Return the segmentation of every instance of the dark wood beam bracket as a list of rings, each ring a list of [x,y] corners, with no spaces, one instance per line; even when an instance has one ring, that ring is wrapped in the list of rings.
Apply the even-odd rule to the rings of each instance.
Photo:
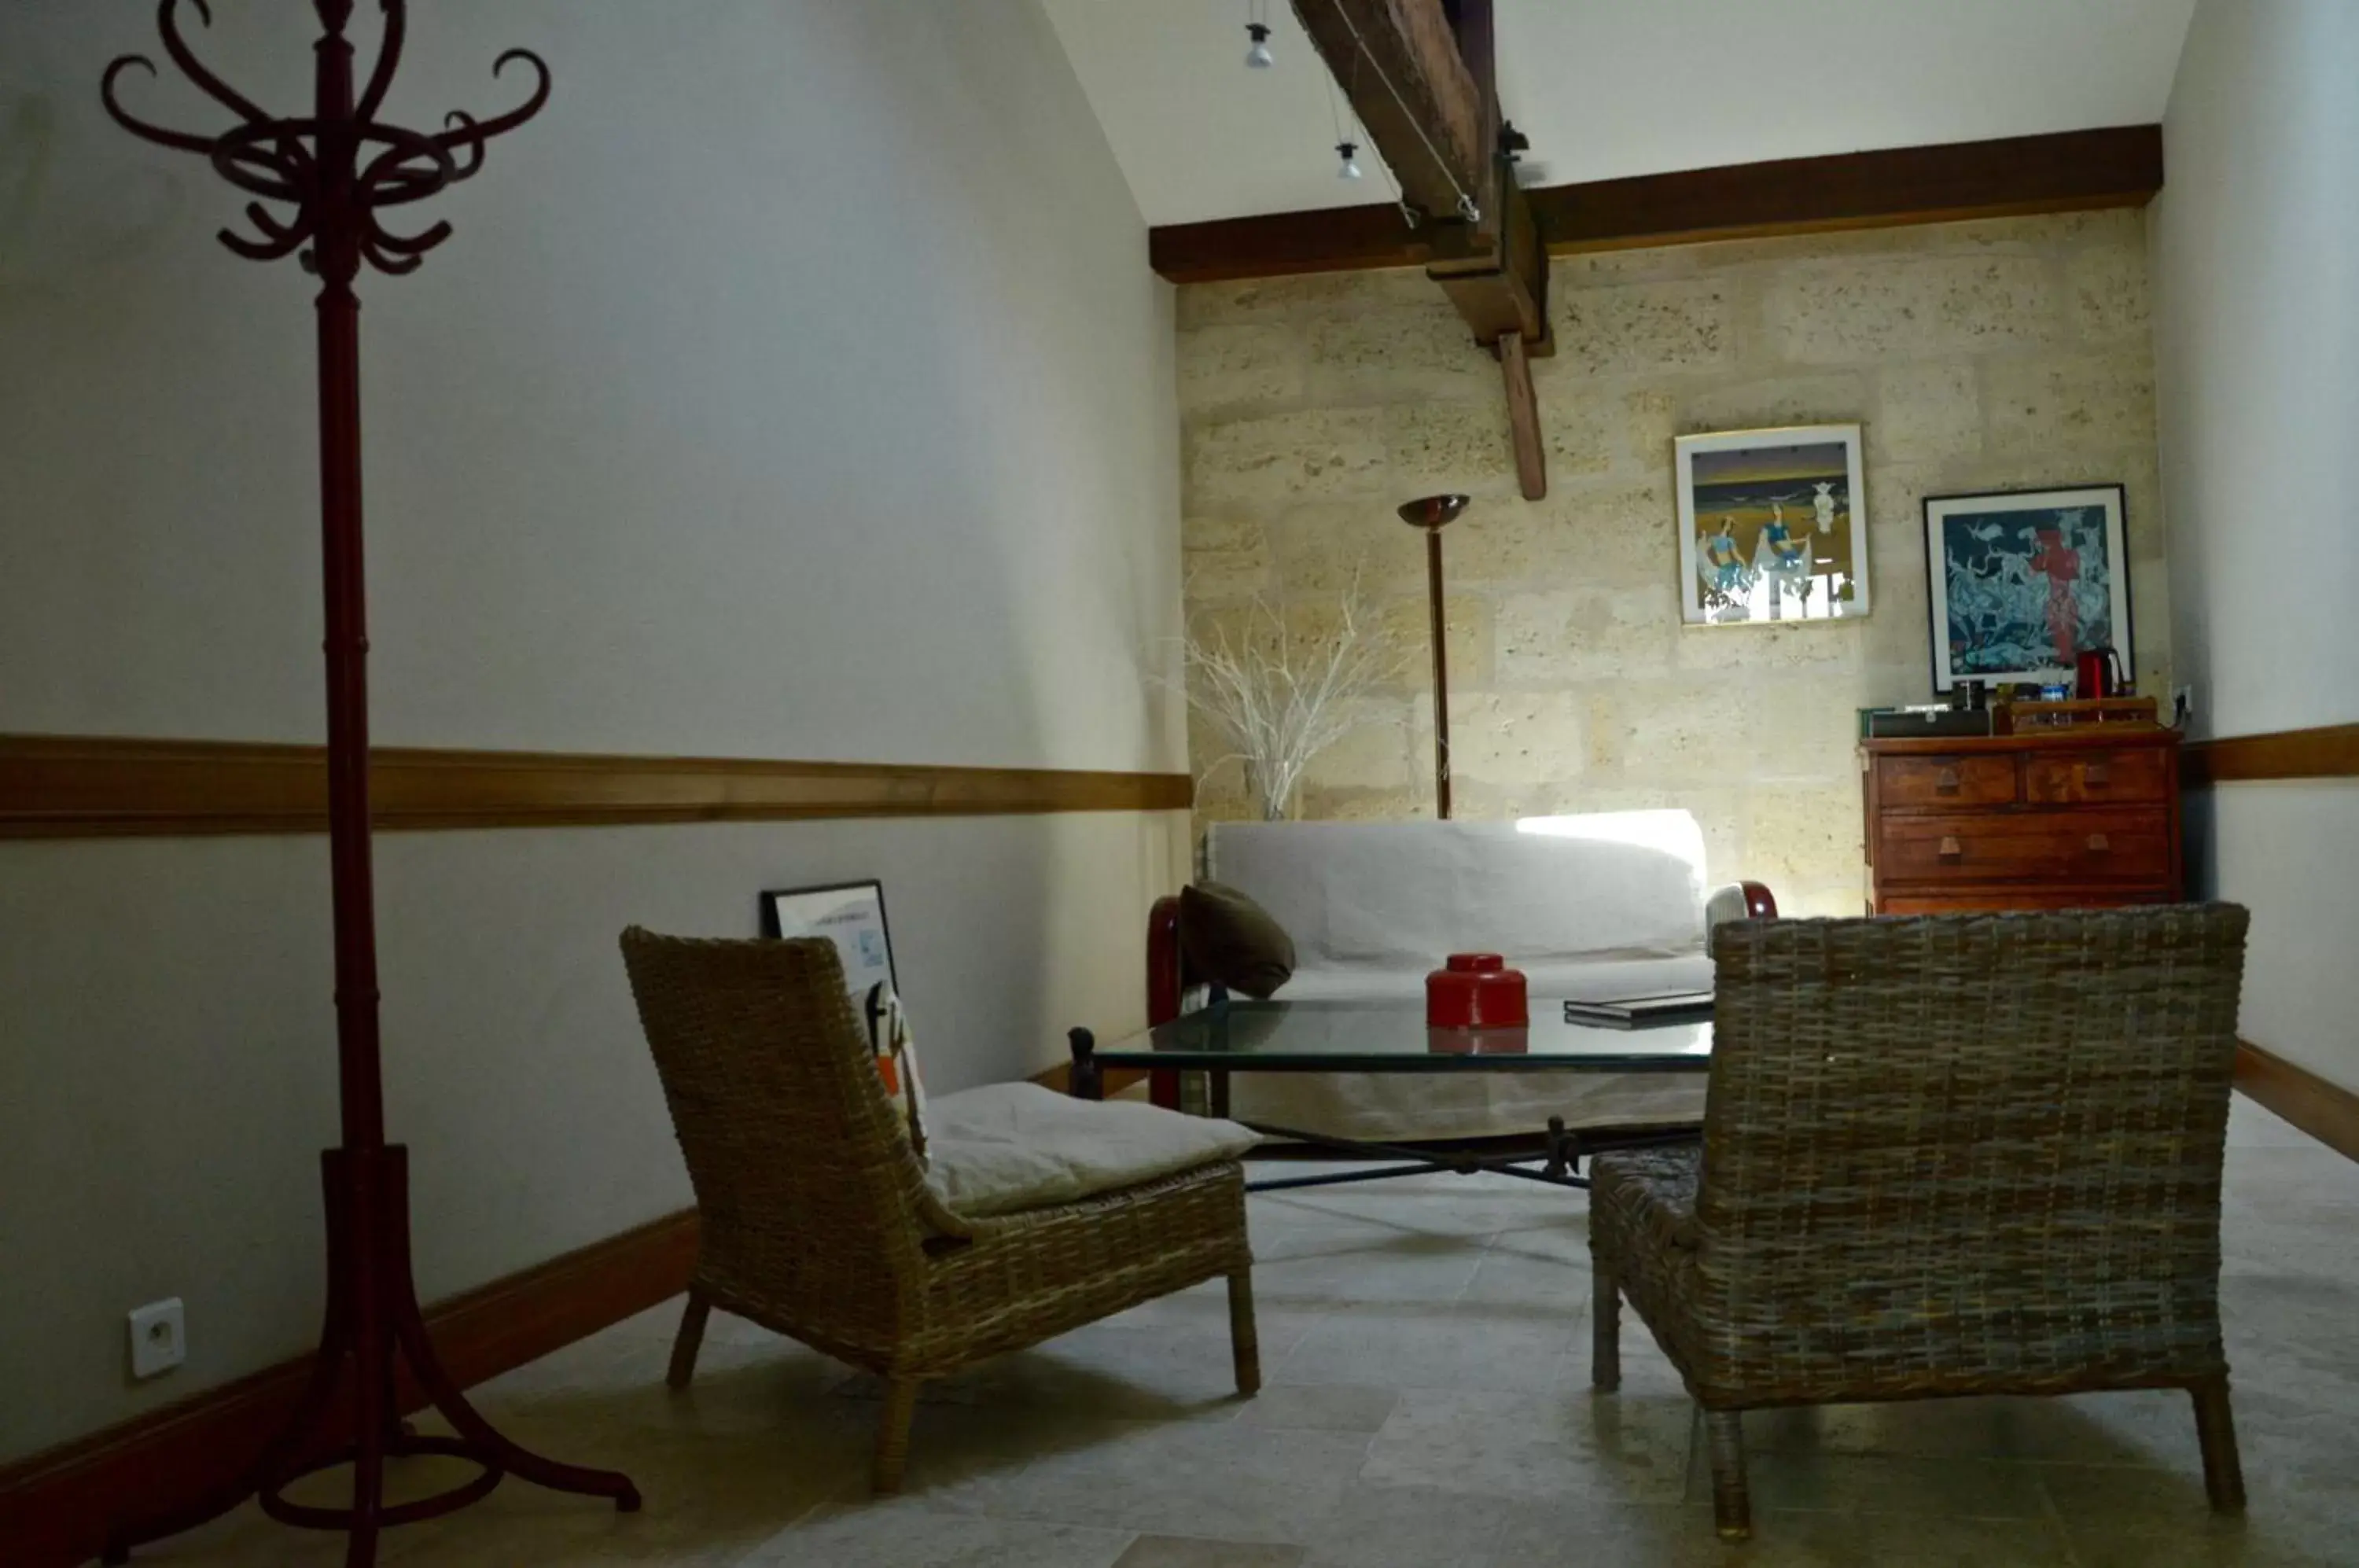
[[[1536,217],[1515,180],[1496,86],[1492,0],[1293,0],[1298,18],[1399,184],[1405,216],[1418,221],[1388,242],[1416,252],[1466,322],[1473,343],[1492,349],[1502,359],[1522,493],[1535,501],[1545,495],[1545,464],[1527,357],[1552,352],[1547,305],[1548,263]],[[1303,256],[1322,253],[1306,238],[1327,227],[1349,234],[1345,249],[1378,240],[1383,226],[1353,211],[1284,228],[1279,242],[1299,248],[1286,257],[1287,270],[1299,270]],[[1191,242],[1218,239],[1198,232]]]
[[[1545,452],[1538,419],[1537,398],[1523,338],[1518,332],[1503,332],[1496,343],[1503,372],[1520,494],[1527,500],[1542,499],[1546,493]]]

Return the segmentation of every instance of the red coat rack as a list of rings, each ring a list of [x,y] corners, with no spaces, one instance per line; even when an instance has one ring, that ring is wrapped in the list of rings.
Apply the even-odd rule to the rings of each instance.
[[[178,26],[179,0],[158,0],[158,27],[166,53],[185,77],[240,121],[220,136],[189,135],[144,122],[123,108],[115,88],[127,70],[156,71],[144,56],[119,57],[104,72],[101,94],[112,118],[147,142],[206,157],[223,178],[257,199],[245,208],[253,234],[224,229],[219,238],[238,256],[265,262],[294,256],[322,282],[317,299],[330,826],[342,1144],[322,1153],[327,1222],[328,1302],[313,1377],[294,1418],[241,1479],[219,1493],[118,1531],[105,1555],[122,1563],[134,1546],[191,1528],[257,1496],[266,1513],[286,1524],[348,1532],[350,1568],[372,1564],[380,1529],[448,1514],[481,1499],[509,1474],[549,1487],[612,1498],[622,1511],[636,1511],[640,1496],[625,1475],[556,1463],[516,1445],[475,1411],[439,1362],[417,1301],[409,1261],[407,1149],[385,1140],[372,877],[357,299],[353,287],[364,261],[385,273],[409,273],[452,233],[446,221],[408,235],[385,227],[383,212],[426,199],[482,169],[486,143],[535,117],[550,94],[547,65],[524,49],[500,55],[495,75],[515,61],[531,68],[537,83],[520,108],[482,122],[456,111],[431,135],[376,120],[403,52],[407,0],[385,0],[379,55],[355,99],[354,49],[345,37],[353,0],[312,0],[324,33],[316,44],[316,104],[310,117],[271,117],[209,71],[190,50]],[[385,1460],[426,1454],[461,1456],[482,1466],[473,1480],[432,1497],[389,1506],[385,1499]],[[288,1502],[282,1489],[296,1477],[340,1464],[353,1466],[350,1506],[327,1508]],[[455,1430],[452,1437],[418,1435],[400,1421],[397,1365]],[[210,27],[206,0],[189,2]]]

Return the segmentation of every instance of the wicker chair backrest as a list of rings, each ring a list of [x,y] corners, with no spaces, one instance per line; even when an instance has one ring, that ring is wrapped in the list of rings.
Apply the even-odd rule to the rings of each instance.
[[[2241,907],[2212,905],[2069,913],[1729,923],[1715,932],[1716,1022],[1697,1209],[1699,1282],[1733,1354],[1743,1338],[1783,1339],[1789,1368],[1899,1355],[1937,1381],[1946,1367],[2003,1367],[2020,1354],[2029,1380],[2075,1366],[2216,1362],[2219,1193],[2247,916]]]
[[[850,1006],[839,956],[826,939],[720,941],[664,937],[634,926],[620,939],[626,967],[697,1197],[702,1230],[703,1272],[723,1279],[740,1274],[771,1294],[809,1299],[812,1309],[895,1312],[919,1270],[924,1216],[935,1207]]]

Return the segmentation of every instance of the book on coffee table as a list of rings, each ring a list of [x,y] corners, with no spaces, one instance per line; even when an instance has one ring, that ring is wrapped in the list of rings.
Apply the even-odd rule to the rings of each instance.
[[[1709,991],[1684,991],[1606,999],[1567,999],[1563,1004],[1564,1018],[1570,1023],[1625,1028],[1708,1020],[1713,1013],[1713,994]]]

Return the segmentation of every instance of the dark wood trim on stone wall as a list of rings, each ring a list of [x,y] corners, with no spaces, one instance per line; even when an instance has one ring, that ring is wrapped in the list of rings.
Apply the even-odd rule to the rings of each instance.
[[[2240,1042],[2235,1063],[2236,1087],[2248,1097],[2345,1156],[2359,1161],[2359,1095],[2248,1042]]]
[[[1800,234],[2146,204],[2164,183],[2161,129],[2150,125],[1771,161],[1551,188],[1530,193],[1549,248],[1555,253]]]
[[[2190,786],[2233,782],[2359,777],[2359,723],[2189,742],[2182,749],[2183,781]]]
[[[285,1422],[313,1368],[308,1354],[0,1469],[0,1541],[8,1568],[73,1568],[101,1552],[111,1524],[128,1513],[145,1517],[198,1497],[241,1473]],[[656,1305],[684,1290],[693,1269],[699,1234],[697,1214],[692,1210],[678,1213],[429,1307],[427,1323],[445,1366],[461,1383],[471,1385],[526,1364]],[[420,1409],[425,1401],[406,1387],[404,1411]],[[594,1463],[598,1454],[565,1455]]]
[[[1188,809],[1193,795],[1187,775],[745,759],[381,748],[374,753],[372,788],[376,827],[399,831]],[[327,826],[324,751],[310,746],[92,737],[0,735],[0,838],[318,833]]]
[[[1430,249],[1394,205],[1378,203],[1151,227],[1149,231],[1149,263],[1154,271],[1173,283],[1181,284],[1424,265]]]
[[[1526,193],[1548,250],[1555,254],[2146,204],[2164,183],[2161,127],[2146,125],[1772,161],[1528,190]],[[1251,278],[1307,272],[1424,265],[1428,250],[1394,208],[1382,204],[1154,227],[1149,234],[1150,265],[1174,283]]]

